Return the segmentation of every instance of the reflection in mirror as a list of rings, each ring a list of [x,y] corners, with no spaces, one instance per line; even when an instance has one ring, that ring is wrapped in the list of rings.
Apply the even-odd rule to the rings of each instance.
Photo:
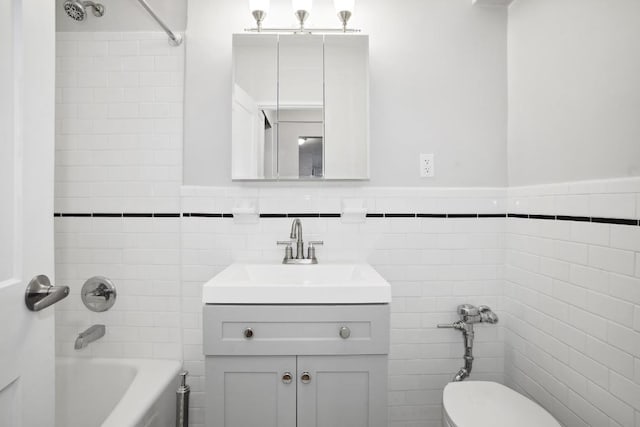
[[[296,108],[322,108],[324,104],[324,87],[323,36],[313,35],[280,35],[279,40],[279,77],[279,97],[278,102],[280,110]]]
[[[368,36],[340,35],[303,35],[235,34],[233,40],[232,180],[369,179],[369,109]]]
[[[248,35],[233,35],[233,74],[234,80],[232,98],[232,179],[277,179],[276,157],[277,149],[275,124],[277,115],[278,36],[274,35],[266,35],[259,37]]]
[[[299,178],[323,178],[323,138],[319,136],[302,136],[298,138],[299,150]]]
[[[279,119],[278,124],[278,159],[279,177],[283,179],[314,178],[321,178],[324,174],[321,167],[324,162],[322,158],[324,154],[323,145],[324,136],[323,121],[323,110],[320,108],[293,108],[293,109],[281,109],[278,114]],[[319,163],[316,159],[316,165],[320,167],[313,176],[310,172],[301,173],[302,168],[300,164],[300,154],[301,148],[304,144],[300,145],[300,141],[313,136],[317,141],[313,145],[319,148],[321,160]],[[305,146],[304,151],[308,151]]]

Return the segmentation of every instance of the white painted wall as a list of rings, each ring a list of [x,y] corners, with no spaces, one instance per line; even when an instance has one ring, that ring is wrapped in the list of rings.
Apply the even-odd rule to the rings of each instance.
[[[509,185],[520,185],[640,175],[640,54],[640,3],[636,0],[516,0],[509,9],[508,55],[509,71]]]
[[[404,185],[413,186],[503,186],[506,181],[506,9],[473,7],[469,0],[407,0],[400,3],[386,0],[368,0],[357,3],[352,24],[370,35],[371,109],[371,185],[384,186]],[[186,62],[184,182],[191,185],[229,185],[231,158],[231,35],[255,24],[245,1],[222,0],[190,0],[187,57]],[[288,0],[273,0],[265,26],[293,26],[295,22]],[[339,26],[331,1],[316,2],[307,26]],[[420,152],[435,153],[438,175],[432,180],[419,179],[418,156]]]
[[[98,3],[102,3],[106,10],[104,17],[96,18],[91,12],[85,21],[77,22],[66,16],[63,6],[65,0],[55,0],[56,4],[56,31],[157,31],[161,29],[158,25],[144,9],[137,0],[94,0]],[[173,32],[184,31],[186,27],[187,5],[187,0],[146,0],[156,13]]]

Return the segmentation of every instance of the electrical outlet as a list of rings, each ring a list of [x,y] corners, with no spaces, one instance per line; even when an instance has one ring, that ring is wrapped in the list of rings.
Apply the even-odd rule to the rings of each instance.
[[[420,177],[434,177],[435,175],[434,154],[428,154],[420,153]]]

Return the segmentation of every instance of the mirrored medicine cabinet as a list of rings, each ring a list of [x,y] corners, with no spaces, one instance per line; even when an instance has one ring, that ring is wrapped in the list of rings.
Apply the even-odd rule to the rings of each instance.
[[[232,135],[232,180],[364,180],[369,178],[369,103],[368,36],[347,34],[316,35],[308,34],[234,34],[233,40]]]

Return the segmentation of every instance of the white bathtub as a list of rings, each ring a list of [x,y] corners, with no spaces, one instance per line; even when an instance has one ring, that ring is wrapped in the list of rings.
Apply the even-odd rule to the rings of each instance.
[[[56,427],[169,427],[175,425],[175,393],[178,383],[177,375],[180,369],[180,363],[176,361],[136,359],[56,358]]]

